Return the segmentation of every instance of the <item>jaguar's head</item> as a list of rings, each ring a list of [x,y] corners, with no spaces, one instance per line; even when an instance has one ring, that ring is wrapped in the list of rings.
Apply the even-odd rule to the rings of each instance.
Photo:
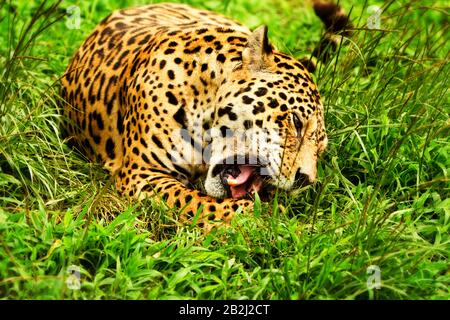
[[[206,190],[209,195],[218,198],[232,197],[242,198],[248,195],[254,190],[261,192],[274,187],[286,190],[291,190],[315,181],[316,177],[318,156],[326,149],[327,139],[324,124],[323,109],[317,89],[305,67],[294,58],[278,52],[269,44],[267,37],[267,29],[264,25],[248,36],[248,41],[242,52],[242,60],[236,65],[226,81],[217,91],[215,118],[211,132],[209,168],[205,183]]]

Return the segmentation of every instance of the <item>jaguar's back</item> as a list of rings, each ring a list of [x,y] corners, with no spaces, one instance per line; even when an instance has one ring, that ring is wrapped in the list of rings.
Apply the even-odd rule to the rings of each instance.
[[[85,41],[76,53],[66,71],[66,76],[62,78],[63,89],[62,95],[66,102],[64,110],[66,117],[73,122],[67,126],[69,136],[75,137],[75,143],[86,155],[103,163],[112,171],[119,169],[122,161],[122,149],[123,119],[125,110],[121,110],[120,105],[120,85],[126,85],[127,81],[131,75],[127,74],[127,70],[142,53],[148,53],[172,39],[182,31],[186,38],[190,38],[190,33],[201,35],[206,28],[227,29],[231,28],[238,34],[250,34],[249,29],[230,19],[210,11],[200,10],[181,4],[164,3],[159,4],[119,10],[105,18]],[[143,67],[146,61],[140,61],[139,67]],[[190,47],[187,40],[185,46]]]

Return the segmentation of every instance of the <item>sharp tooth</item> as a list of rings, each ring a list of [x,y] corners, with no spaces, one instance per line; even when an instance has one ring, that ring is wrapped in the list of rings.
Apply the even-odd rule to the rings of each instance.
[[[236,186],[237,184],[237,179],[231,178],[227,177],[229,178],[226,178],[227,184],[230,186]]]

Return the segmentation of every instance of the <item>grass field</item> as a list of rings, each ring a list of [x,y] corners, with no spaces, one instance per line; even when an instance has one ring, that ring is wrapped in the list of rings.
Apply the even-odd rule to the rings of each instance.
[[[58,82],[71,56],[97,23],[112,10],[149,1],[106,0],[53,3],[49,1],[43,5],[36,1],[0,1],[0,187],[0,297],[6,299],[376,299],[450,299],[450,293],[450,196],[449,50],[450,46],[448,8],[445,1],[341,1],[357,29],[350,39],[345,39],[333,60],[318,66],[315,76],[325,105],[329,147],[319,164],[319,182],[294,195],[279,194],[273,202],[257,207],[254,214],[237,216],[231,226],[204,235],[198,228],[176,224],[176,211],[165,208],[150,199],[141,203],[131,203],[119,198],[106,172],[66,146],[59,134]],[[269,37],[278,48],[299,58],[308,57],[324,30],[310,7],[294,0],[249,0],[207,1],[193,0],[186,3],[224,13],[252,28],[265,24],[269,26]],[[367,28],[367,22],[372,13],[368,5],[378,5],[382,8],[379,29]],[[73,3],[80,9],[80,29],[63,15]],[[66,283],[73,268],[80,271],[80,289],[75,289]],[[278,210],[277,203],[282,203],[286,210]]]

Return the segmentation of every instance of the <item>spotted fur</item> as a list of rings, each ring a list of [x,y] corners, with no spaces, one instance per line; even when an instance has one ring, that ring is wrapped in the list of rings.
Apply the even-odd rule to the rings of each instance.
[[[182,208],[182,217],[187,220],[201,210],[199,223],[207,227],[214,221],[229,221],[239,207],[249,211],[252,206],[252,199],[230,199],[215,170],[224,158],[223,149],[234,142],[224,132],[240,132],[270,130],[269,138],[256,149],[266,149],[273,158],[267,166],[269,174],[264,183],[270,186],[289,190],[296,187],[296,179],[315,181],[317,157],[325,150],[327,142],[324,124],[322,103],[317,88],[305,67],[294,58],[278,51],[268,42],[266,26],[252,31],[236,22],[213,12],[199,10],[182,4],[158,4],[116,11],[102,21],[75,54],[62,80],[62,96],[65,100],[64,113],[69,120],[66,129],[71,140],[91,159],[99,161],[116,176],[116,187],[122,194],[139,198],[158,194],[171,206]],[[235,162],[238,156],[248,157],[250,146],[245,142],[239,146],[244,148],[243,154],[232,148]],[[191,184],[200,178],[204,182],[206,193],[194,189]],[[210,153],[206,162],[203,154],[208,145]]]

